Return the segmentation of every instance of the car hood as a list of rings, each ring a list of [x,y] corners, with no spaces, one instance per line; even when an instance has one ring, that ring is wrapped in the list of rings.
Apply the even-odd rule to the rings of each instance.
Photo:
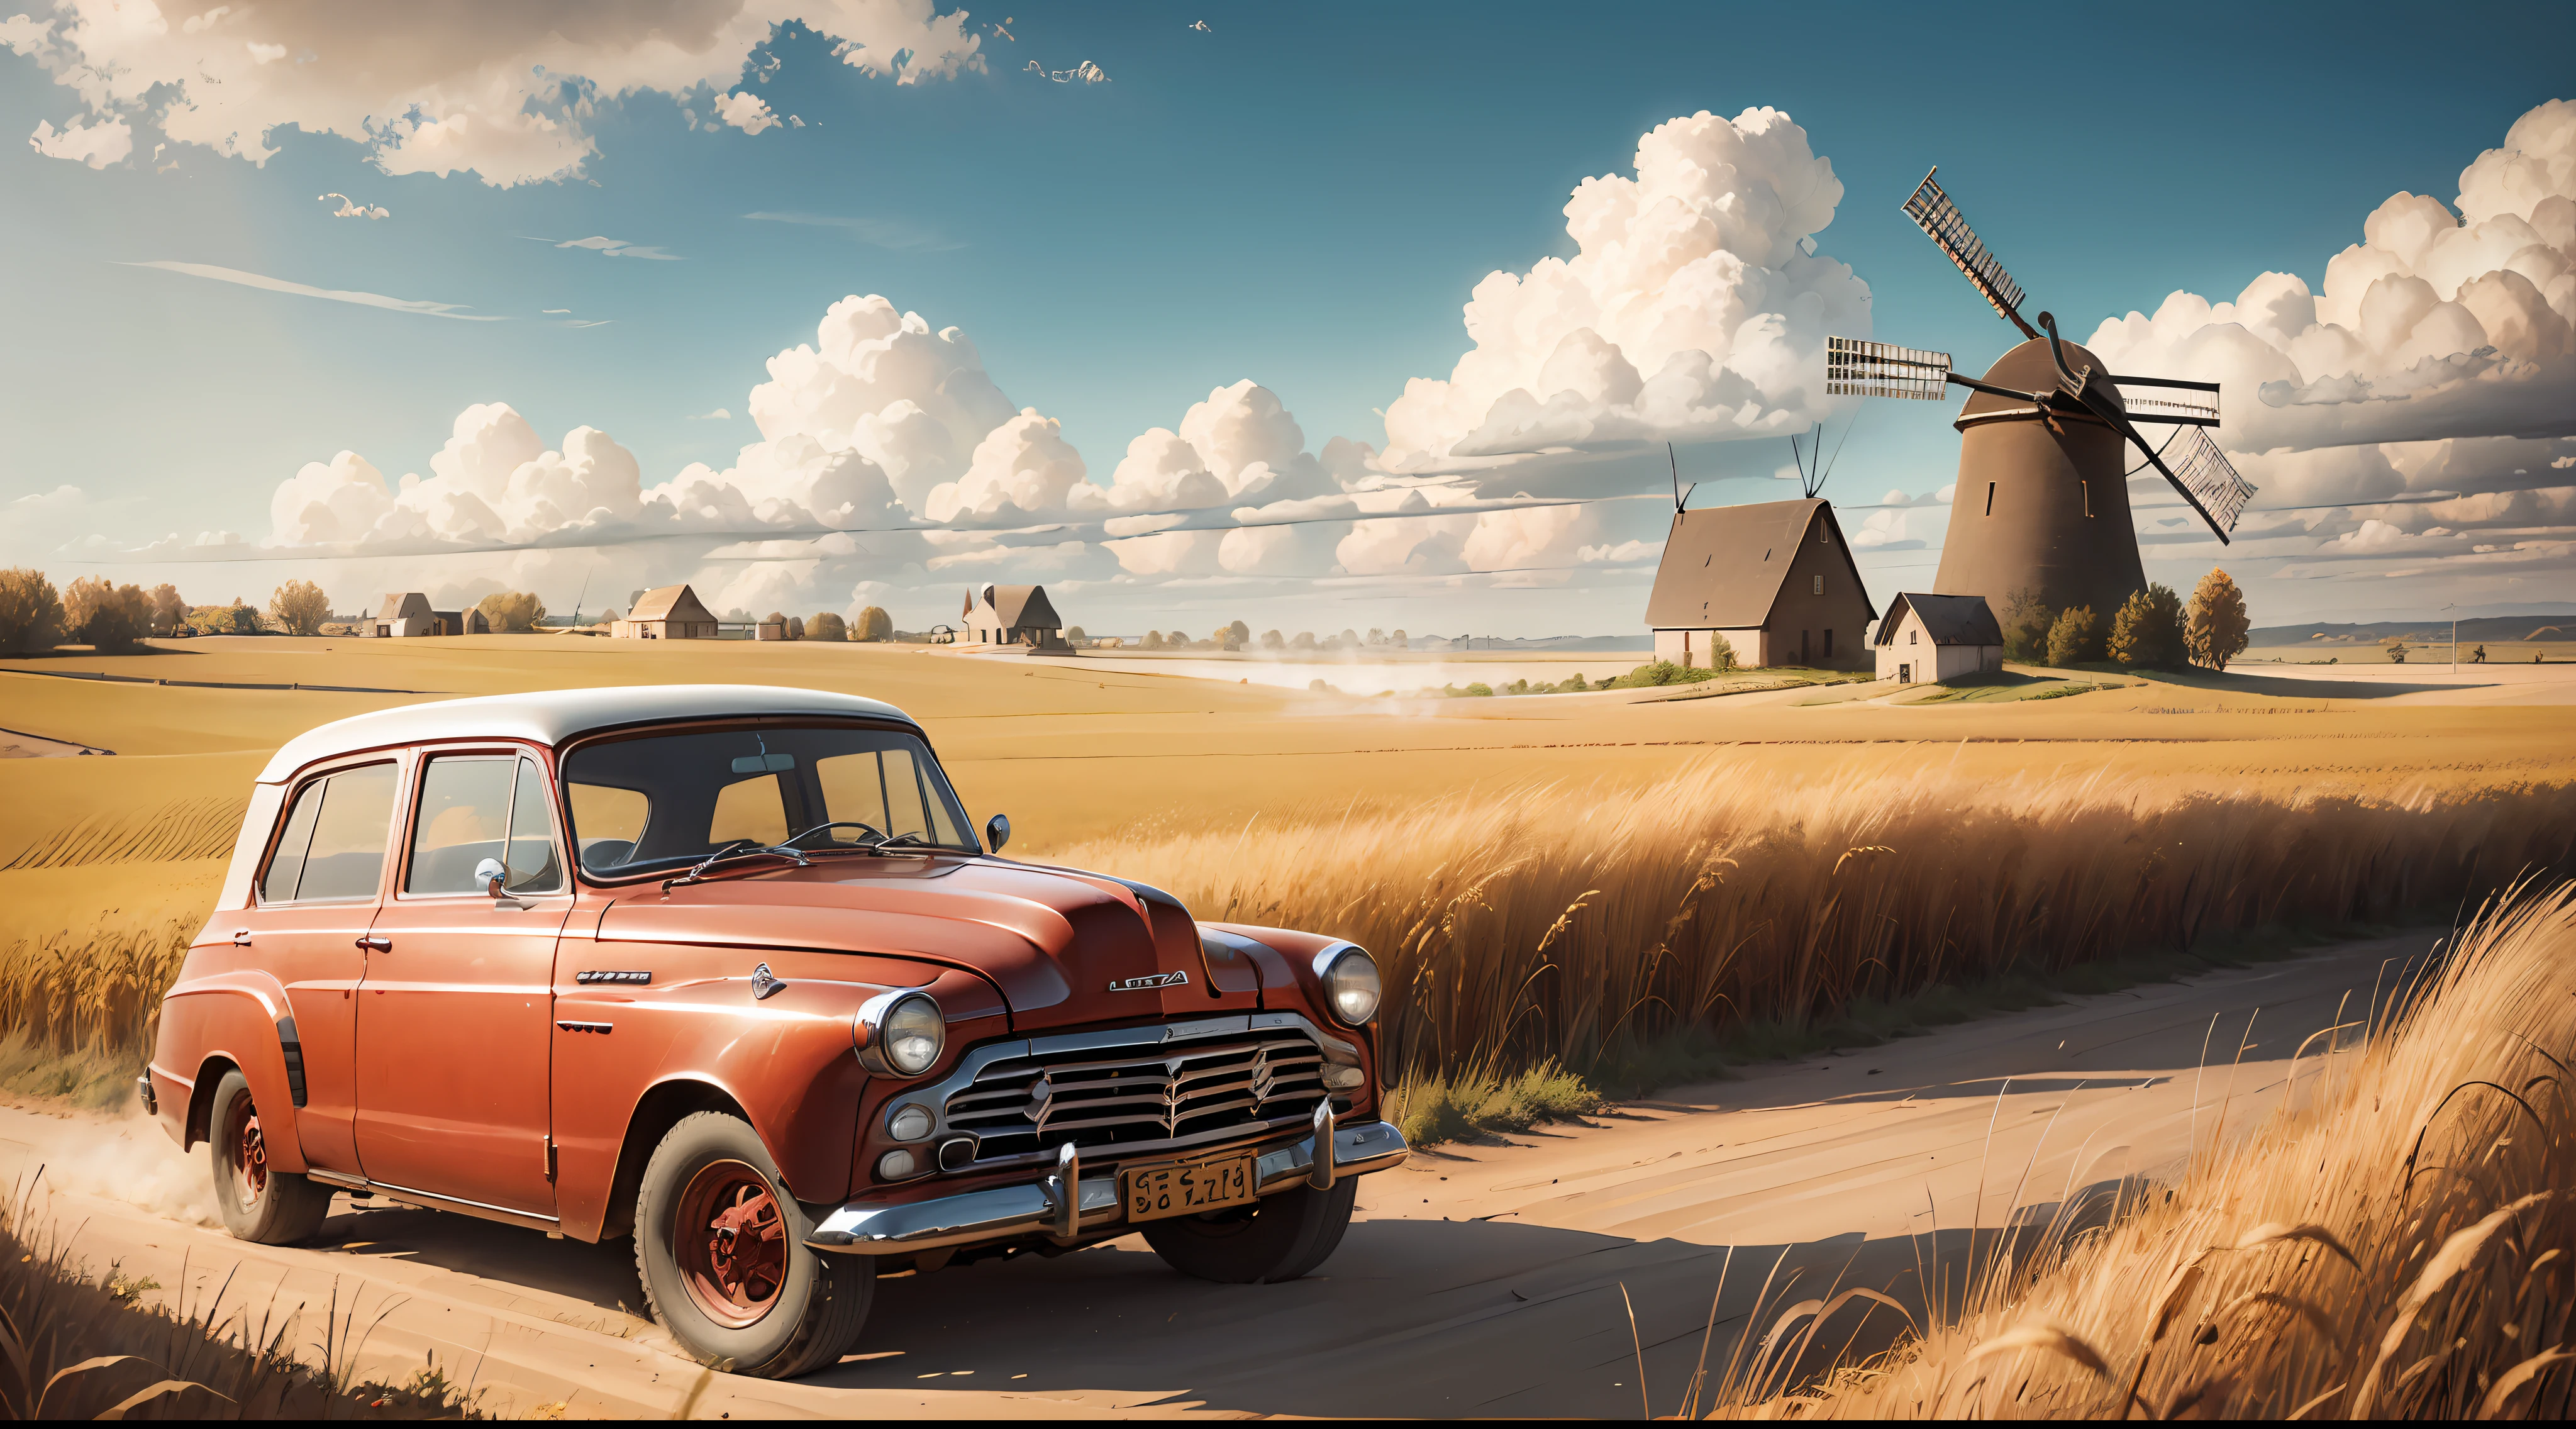
[[[666,891],[654,885],[621,897],[603,912],[597,936],[606,941],[825,950],[899,957],[965,969],[988,979],[1003,994],[1015,1031],[1101,1021],[1201,1014],[1261,1006],[1262,979],[1253,958],[1217,947],[1213,963],[1186,908],[1155,889],[1102,875],[996,859],[942,856],[818,858],[811,867],[736,873]]]

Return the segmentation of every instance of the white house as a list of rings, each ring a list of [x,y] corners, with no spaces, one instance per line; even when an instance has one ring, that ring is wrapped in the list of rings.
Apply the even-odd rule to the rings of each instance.
[[[1972,674],[2001,672],[2003,665],[2003,639],[1998,621],[1985,597],[1915,593],[1897,594],[1874,636],[1878,679],[1906,683],[1937,683]]]
[[[968,594],[960,615],[966,626],[965,643],[1016,644],[1035,650],[1060,651],[1069,649],[1062,634],[1064,624],[1040,585],[986,585]]]

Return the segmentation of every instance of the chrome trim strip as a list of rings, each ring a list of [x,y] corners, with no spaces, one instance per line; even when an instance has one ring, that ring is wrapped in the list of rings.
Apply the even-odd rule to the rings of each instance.
[[[804,1242],[813,1249],[838,1253],[892,1255],[1057,1232],[1058,1206],[1042,1182],[1030,1182],[898,1205],[876,1207],[853,1201],[828,1214]],[[1337,1179],[1390,1169],[1404,1162],[1410,1152],[1397,1127],[1379,1120],[1334,1130],[1331,1174]],[[1307,1183],[1314,1163],[1311,1136],[1258,1155],[1254,1175],[1256,1193],[1268,1196]],[[1080,1179],[1079,1224],[1084,1232],[1122,1222],[1124,1214],[1115,1174]]]
[[[535,1213],[372,1181],[360,1176],[309,1168],[304,1174],[310,1179],[343,1190],[372,1193],[421,1205],[424,1209],[447,1210],[544,1229],[560,1227],[559,1217]]]

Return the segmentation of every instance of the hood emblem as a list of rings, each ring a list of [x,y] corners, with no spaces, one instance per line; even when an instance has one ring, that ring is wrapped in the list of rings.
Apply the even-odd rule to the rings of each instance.
[[[755,1000],[764,1000],[787,986],[786,982],[775,977],[768,965],[764,962],[756,966],[750,979]]]
[[[1185,971],[1174,971],[1109,981],[1107,990],[1111,992],[1147,990],[1187,985],[1189,980]]]

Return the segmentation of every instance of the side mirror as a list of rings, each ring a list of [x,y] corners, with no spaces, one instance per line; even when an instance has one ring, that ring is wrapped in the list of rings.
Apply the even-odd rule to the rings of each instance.
[[[1006,815],[996,814],[987,823],[985,833],[989,851],[998,853],[1011,837],[1011,825]]]
[[[498,859],[487,857],[478,862],[474,871],[474,877],[477,882],[483,884],[488,895],[498,900],[507,896],[504,885],[507,875],[506,866]]]

